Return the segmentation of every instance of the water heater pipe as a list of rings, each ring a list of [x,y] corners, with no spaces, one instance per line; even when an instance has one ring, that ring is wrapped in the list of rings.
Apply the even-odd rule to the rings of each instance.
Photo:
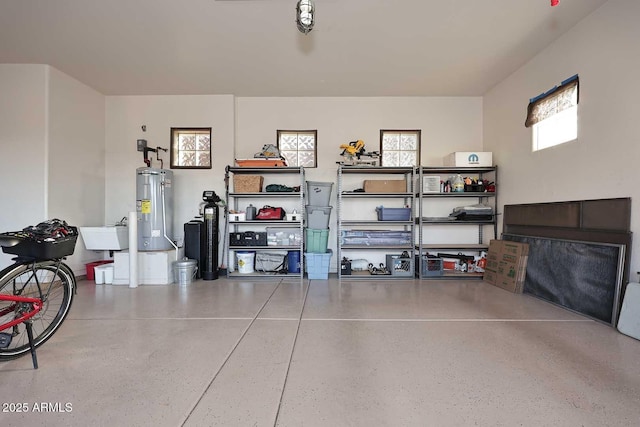
[[[138,256],[138,233],[137,229],[138,223],[137,216],[137,212],[129,212],[128,226],[129,250],[129,288],[137,288],[138,284],[138,270],[137,266]]]
[[[165,183],[164,179],[161,183],[162,206],[163,206],[162,212],[163,224],[163,235],[165,239],[169,241],[169,242],[175,249],[175,257],[177,262],[178,260],[178,246],[167,236],[166,231],[166,215],[165,192]]]

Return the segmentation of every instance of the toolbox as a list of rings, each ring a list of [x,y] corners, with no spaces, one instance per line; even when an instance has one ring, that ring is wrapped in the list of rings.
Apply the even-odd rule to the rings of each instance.
[[[245,232],[231,232],[230,235],[229,246],[267,246],[267,232],[243,231]]]

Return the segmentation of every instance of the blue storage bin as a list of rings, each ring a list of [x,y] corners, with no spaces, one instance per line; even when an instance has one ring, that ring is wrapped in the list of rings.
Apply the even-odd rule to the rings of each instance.
[[[330,261],[332,254],[332,250],[328,249],[326,253],[322,254],[316,253],[304,253],[305,257],[305,265],[307,273],[308,278],[318,280],[324,280],[328,279],[328,275],[329,271]]]
[[[411,208],[386,208],[383,206],[376,207],[377,216],[379,221],[409,221],[411,218]]]

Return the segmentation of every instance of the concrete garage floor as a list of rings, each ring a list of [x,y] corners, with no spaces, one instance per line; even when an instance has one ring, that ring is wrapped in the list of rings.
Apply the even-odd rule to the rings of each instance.
[[[1,426],[182,426],[519,426],[640,426],[640,342],[623,335],[612,328],[527,295],[515,295],[479,281],[327,281],[235,280],[226,279],[197,281],[188,286],[143,286],[133,289],[81,281],[71,313],[59,332],[38,350],[40,369],[33,370],[29,356],[0,364]],[[25,403],[28,413],[12,413],[10,403]],[[57,404],[57,410],[36,412],[42,402]]]

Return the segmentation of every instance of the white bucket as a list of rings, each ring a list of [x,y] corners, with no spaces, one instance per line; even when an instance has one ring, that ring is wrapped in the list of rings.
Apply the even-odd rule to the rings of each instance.
[[[101,265],[94,267],[94,275],[96,285],[108,284],[112,284],[114,275],[114,264],[112,263]]]
[[[238,272],[245,274],[250,273],[254,273],[254,268],[255,252],[247,251],[239,251],[236,252],[238,268]]]
[[[191,284],[196,275],[197,269],[197,261],[192,259],[185,258],[182,260],[173,262],[174,274],[176,283],[180,285],[187,285]]]
[[[100,285],[104,284],[104,270],[100,267],[102,266],[98,266],[94,267],[94,275],[95,283],[96,285]]]
[[[114,272],[114,266],[112,263],[105,266],[103,271],[104,273],[104,284],[110,285],[113,284]]]

